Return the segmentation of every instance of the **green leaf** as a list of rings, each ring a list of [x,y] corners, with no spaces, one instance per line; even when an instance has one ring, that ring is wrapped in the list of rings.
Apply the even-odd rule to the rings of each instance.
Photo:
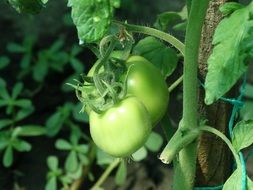
[[[7,50],[12,53],[24,53],[26,50],[24,47],[18,44],[14,43],[8,43],[7,46]]]
[[[64,39],[60,38],[56,40],[47,51],[50,53],[48,54],[52,54],[52,55],[60,51],[61,49],[64,45]]]
[[[77,153],[75,151],[71,151],[68,156],[66,161],[65,162],[65,168],[68,172],[72,172],[76,171],[78,166]]]
[[[121,162],[116,173],[115,180],[115,181],[117,185],[121,185],[125,182],[127,175],[127,169],[126,165],[124,161],[121,161]]]
[[[16,140],[12,142],[13,147],[18,151],[21,152],[26,152],[30,151],[32,147],[31,144],[23,140],[17,139]]]
[[[82,165],[79,165],[76,171],[72,172],[68,172],[67,175],[69,177],[72,179],[79,179],[77,178],[81,177],[83,169]]]
[[[76,56],[80,53],[82,52],[82,50],[81,46],[75,45],[73,45],[70,53],[71,57],[75,57]]]
[[[59,139],[57,140],[55,145],[57,149],[62,150],[71,150],[72,149],[72,145],[67,141],[63,139]]]
[[[0,120],[0,129],[2,129],[7,126],[11,125],[13,121],[9,119],[4,119]]]
[[[73,130],[70,136],[70,141],[72,145],[78,145],[78,142],[81,136],[79,132],[81,131]]]
[[[252,85],[248,83],[245,85],[245,89],[244,96],[251,98],[253,98],[253,85]]]
[[[62,83],[61,88],[62,91],[65,92],[70,92],[75,90],[74,88],[66,84],[68,83],[72,83],[74,80],[75,79],[79,78],[80,76],[80,74],[79,73],[75,73],[71,75],[66,78],[65,79]]]
[[[57,190],[57,178],[54,176],[50,178],[47,182],[45,188],[45,190]]]
[[[89,148],[89,146],[85,144],[81,144],[77,146],[76,149],[77,152],[85,154],[88,152]]]
[[[70,183],[74,180],[68,175],[72,173],[68,172],[67,175],[61,176],[60,178],[60,182],[61,180],[62,184],[72,184]]]
[[[9,102],[9,101],[4,99],[0,99],[0,107],[8,106]]]
[[[48,134],[49,136],[53,136],[57,134],[61,128],[64,122],[64,119],[63,121],[62,116],[60,112],[55,112],[54,114],[50,116],[46,122],[46,127],[48,131]]]
[[[15,99],[16,99],[21,92],[23,88],[23,84],[19,82],[20,83],[15,84],[14,88],[13,86],[12,94],[12,98]]]
[[[233,137],[232,141],[233,145],[237,152],[241,151],[240,150],[249,146],[252,144],[253,144],[253,120],[248,120],[250,121],[242,121],[236,124],[235,128],[233,130]]]
[[[48,72],[48,64],[47,60],[44,60],[47,58],[41,58],[41,56],[45,56],[43,54],[41,55],[39,55],[39,59],[36,65],[34,66],[33,71],[33,79],[37,81],[38,82],[42,82],[46,76]]]
[[[243,8],[243,5],[239,3],[235,2],[229,2],[227,3],[226,3],[219,8],[219,10],[223,13],[221,14],[228,15],[239,9]]]
[[[19,121],[22,120],[32,114],[34,110],[34,107],[29,107],[27,108],[26,108],[19,110],[17,114],[16,113],[15,121]]]
[[[24,126],[20,127],[19,126],[20,130],[18,134],[18,136],[38,136],[45,135],[47,131],[45,128],[45,127],[37,125],[22,125]]]
[[[162,13],[158,15],[154,24],[154,27],[160,30],[164,31],[168,31],[170,26],[172,26],[176,21],[181,20],[181,16],[178,13],[174,12],[165,12],[163,13]]]
[[[83,154],[79,153],[78,156],[80,161],[82,165],[87,166],[90,162],[87,156]]]
[[[81,108],[82,110],[82,103],[80,102],[77,104],[76,104],[73,110],[73,116],[75,119],[76,120],[81,122],[88,123],[89,121],[89,117],[87,113],[86,112],[82,112],[80,113]]]
[[[42,4],[41,0],[8,0],[9,2],[16,11],[20,13],[24,13],[35,14],[39,13],[42,8]]]
[[[6,100],[9,100],[10,98],[10,96],[5,86],[0,86],[0,98],[2,98]]]
[[[32,106],[32,104],[31,100],[25,99],[17,99],[19,100],[15,100],[14,104],[17,106],[21,107],[22,108],[27,108]]]
[[[13,161],[13,151],[12,146],[8,146],[5,151],[3,157],[3,165],[6,167],[10,167],[12,165]]]
[[[10,59],[9,58],[5,56],[1,56],[0,59],[0,70],[4,68],[10,63]]]
[[[242,119],[245,120],[249,120],[253,118],[253,102],[249,101],[245,101],[244,104],[244,105],[240,110],[240,114]]]
[[[49,0],[42,0],[40,1],[44,4],[48,3]]]
[[[249,190],[253,189],[253,182],[249,177],[247,178],[248,190]]]
[[[72,67],[75,71],[79,73],[84,72],[84,64],[83,66],[82,62],[75,58],[71,58],[70,61]]]
[[[186,31],[187,23],[187,21],[183,22],[177,24],[173,26],[173,29],[176,31]]]
[[[148,139],[145,144],[145,145],[147,148],[148,149],[151,151],[156,152],[160,149],[163,143],[163,139],[162,138],[158,133],[152,132],[151,133]]]
[[[146,158],[147,156],[147,151],[145,147],[142,147],[134,153],[132,155],[134,161],[140,161]]]
[[[92,190],[106,190],[104,188],[100,187],[96,187]]]
[[[58,169],[58,158],[55,156],[49,156],[47,159],[47,164],[50,170],[55,171]]]
[[[0,150],[3,150],[8,144],[8,140],[6,139],[0,138]]]
[[[89,172],[88,174],[88,178],[90,182],[91,181],[94,182],[95,178],[93,174],[94,173]]]
[[[253,34],[250,33],[253,25],[250,15],[253,10],[253,3],[244,8],[237,10],[230,15],[230,17],[226,18],[221,21],[216,29],[213,39],[212,43],[214,47],[212,54],[208,57],[208,72],[206,77],[205,86],[206,94],[205,98],[205,102],[208,106],[218,99],[231,89],[231,88],[237,81],[241,76],[247,69],[245,61],[249,56],[248,50],[249,51],[253,48],[252,44],[251,46],[245,45],[246,42],[252,42],[253,38]]]
[[[114,158],[108,154],[102,151],[101,149],[97,148],[97,156],[96,154],[97,158],[97,164],[101,166],[102,165],[107,165],[113,162],[114,160]]]
[[[112,7],[119,8],[120,7],[121,1],[122,0],[110,0],[112,5],[114,6]]]
[[[242,170],[240,165],[232,174],[229,178],[225,183],[222,190],[237,190],[241,189],[242,185]],[[247,186],[249,190],[252,189],[252,182],[247,176]]]
[[[77,28],[80,44],[97,42],[99,40],[107,33],[109,25],[110,25],[112,16],[112,12],[113,8],[109,1],[93,0],[87,0],[83,1],[75,0],[69,0],[68,3],[68,7],[69,5],[72,9],[71,14],[73,21]]]
[[[172,74],[176,67],[177,66],[178,58],[175,50],[165,45],[160,41],[156,39],[153,37],[146,37],[138,42],[136,45],[133,50],[133,54],[135,54],[140,55],[144,57],[156,66],[160,70],[164,77],[165,78]]]
[[[22,59],[20,63],[21,68],[26,69],[29,67],[32,57],[31,54],[25,54]]]
[[[6,82],[4,81],[5,80],[0,77],[0,87],[3,86],[1,87],[6,87]]]

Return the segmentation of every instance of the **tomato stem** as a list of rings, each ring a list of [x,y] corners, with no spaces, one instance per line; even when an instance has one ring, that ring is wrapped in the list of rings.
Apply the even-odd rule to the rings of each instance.
[[[228,146],[232,153],[235,159],[237,166],[241,165],[241,164],[239,156],[236,151],[229,139],[222,133],[218,130],[212,127],[206,126],[202,126],[198,129],[200,130],[209,132],[214,134],[221,138]]]
[[[168,164],[172,162],[175,157],[182,149],[196,140],[199,135],[199,130],[184,130],[180,129],[176,131],[176,132],[170,140],[159,157],[159,158],[163,163]]]
[[[189,16],[186,32],[185,45],[185,59],[183,81],[183,115],[182,122],[178,130],[195,130],[198,126],[198,122],[197,111],[198,107],[197,100],[198,85],[197,76],[198,61],[199,49],[202,28],[204,20],[208,6],[209,0],[192,0],[191,5],[191,10]],[[173,182],[173,190],[179,190],[183,189],[186,190],[192,190],[194,186],[195,172],[196,168],[197,146],[197,141],[193,141],[192,143],[182,149],[179,153],[177,159],[174,163],[175,165],[175,170]],[[176,131],[175,135],[178,133]]]
[[[137,33],[141,33],[156,37],[167,42],[172,45],[184,56],[185,45],[179,40],[173,36],[171,35],[156,29],[149,27],[142,26],[130,24],[125,23],[118,21],[112,21],[116,24],[124,26],[128,31]]]
[[[119,165],[121,160],[119,159],[121,158],[118,158],[116,159],[108,166],[104,172],[100,177],[98,180],[91,189],[91,190],[95,190],[99,188],[104,182],[113,170]]]
[[[170,86],[168,89],[169,93],[171,93],[183,80],[183,75],[181,76],[171,85]]]

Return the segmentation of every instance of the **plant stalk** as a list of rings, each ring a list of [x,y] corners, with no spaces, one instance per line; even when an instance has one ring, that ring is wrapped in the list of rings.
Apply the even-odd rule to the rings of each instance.
[[[124,26],[127,30],[128,31],[132,32],[145,34],[158,38],[167,42],[172,45],[184,56],[185,52],[185,47],[183,43],[179,40],[173,36],[171,35],[156,29],[149,27],[142,26],[130,24],[122,23],[124,22],[114,21],[114,23],[120,25]]]
[[[168,89],[169,93],[171,93],[177,86],[178,88],[178,86],[183,80],[183,75],[181,76],[172,84],[170,86]]]
[[[232,144],[230,140],[222,133],[218,130],[214,128],[207,126],[203,126],[199,128],[202,132],[203,131],[209,132],[216,135],[221,138],[223,142],[225,142],[231,151],[236,162],[236,165],[239,166],[241,165],[240,157],[239,156]]]
[[[185,59],[183,81],[183,117],[182,121],[183,123],[179,128],[188,129],[193,129],[198,127],[198,121],[197,112],[198,106],[197,99],[198,83],[197,78],[198,58],[202,27],[208,6],[209,0],[192,0],[188,23],[186,31],[185,46]],[[175,172],[173,182],[173,190],[192,190],[194,186],[195,174],[196,167],[197,147],[197,142],[193,142],[193,143],[187,146],[179,152],[178,158],[175,162]]]
[[[95,190],[101,186],[110,174],[120,163],[120,159],[118,158],[116,159],[108,166],[104,172],[100,177],[98,180],[91,189],[91,190]]]

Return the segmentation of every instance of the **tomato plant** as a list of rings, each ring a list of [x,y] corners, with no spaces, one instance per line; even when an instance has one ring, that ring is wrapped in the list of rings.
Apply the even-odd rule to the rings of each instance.
[[[50,155],[47,160],[49,169],[46,190],[57,190],[59,181],[64,189],[80,189],[84,177],[92,178],[93,161],[103,166],[110,164],[91,189],[98,189],[116,166],[120,164],[115,180],[117,185],[123,184],[127,174],[123,159],[113,157],[130,157],[135,161],[140,161],[148,155],[147,150],[158,151],[163,142],[160,136],[150,132],[159,121],[168,142],[158,158],[165,164],[174,163],[173,190],[209,189],[214,184],[219,184],[214,189],[253,189],[253,182],[247,174],[247,159],[243,150],[253,144],[253,120],[248,113],[253,93],[246,93],[253,84],[247,87],[246,71],[250,68],[248,63],[253,57],[253,44],[252,21],[253,3],[245,5],[235,2],[227,2],[223,0],[211,1],[186,0],[186,4],[180,12],[167,11],[158,15],[155,23],[150,27],[131,24],[125,22],[115,20],[114,14],[126,1],[116,0],[88,0],[84,1],[68,0],[68,6],[71,10],[71,14],[64,15],[65,25],[71,21],[75,24],[80,45],[67,46],[69,35],[56,34],[60,38],[47,49],[40,51],[46,45],[37,41],[45,38],[39,33],[24,39],[21,44],[14,41],[7,45],[7,55],[0,56],[0,69],[4,68],[11,62],[20,61],[20,67],[12,66],[3,72],[0,78],[0,106],[6,109],[6,113],[0,113],[0,132],[0,153],[4,167],[9,167],[13,162],[13,149],[20,152],[31,151],[31,144],[21,139],[22,136],[34,136],[44,134],[55,138],[65,126],[70,135],[68,142],[62,138],[58,139],[55,145],[57,149],[68,152],[64,165],[64,169],[60,167],[58,157]],[[77,97],[83,104],[70,103],[71,96],[62,97],[62,105],[45,122],[47,132],[39,126],[25,125],[26,119],[34,110],[34,106],[30,105],[37,94],[47,89],[45,84],[51,83],[51,70],[68,74],[63,67],[69,63],[74,72],[62,83],[70,82],[73,78],[77,83],[69,85],[75,88]],[[49,0],[6,0],[20,13],[35,14],[45,7]],[[87,68],[80,59],[84,58],[88,63],[91,59],[81,56],[82,47],[89,48],[96,56],[96,62],[87,75],[82,74],[82,83],[75,78]],[[171,92],[183,81],[183,93],[173,100],[176,110],[168,109],[170,113],[164,118]],[[6,77],[13,76],[22,82],[29,81],[31,72],[36,83],[24,91],[21,83],[14,86],[12,94],[8,93],[14,81]],[[89,122],[91,137],[85,134],[89,129],[80,126],[80,122]],[[214,137],[206,137],[202,132],[213,133],[223,140],[223,144]],[[225,152],[224,141],[232,152],[234,160]],[[178,102],[174,103],[175,99],[182,100],[183,110],[178,109]],[[177,30],[181,30],[186,34],[177,39]],[[13,61],[8,58],[8,53],[17,53]],[[239,96],[235,91],[240,81],[242,81]],[[142,35],[135,38],[135,32],[149,36],[141,40]],[[245,120],[235,123],[240,115]],[[36,111],[45,110],[35,104]],[[248,103],[244,107],[239,113],[245,99]],[[45,94],[46,99],[38,102],[47,102],[49,97]],[[66,93],[72,89],[61,88]],[[176,67],[179,60],[183,67]],[[8,75],[8,71],[14,71],[13,75]],[[20,35],[11,37],[18,40]],[[121,20],[120,14],[117,14],[117,19]],[[88,115],[78,114],[85,111]],[[172,24],[180,20],[182,23]],[[61,99],[56,96],[57,103]],[[232,174],[231,166],[235,166]],[[25,28],[24,33],[30,34]],[[232,175],[228,178],[229,171]],[[174,79],[173,83],[166,87]],[[172,111],[179,115],[173,115]],[[135,3],[130,1],[126,4]]]
[[[118,157],[125,157],[129,156],[137,150],[144,144],[148,137],[150,133],[151,129],[151,124],[149,115],[145,107],[137,98],[133,97],[128,97],[101,114],[98,114],[93,111],[90,112],[90,129],[91,135],[96,145],[109,154]]]

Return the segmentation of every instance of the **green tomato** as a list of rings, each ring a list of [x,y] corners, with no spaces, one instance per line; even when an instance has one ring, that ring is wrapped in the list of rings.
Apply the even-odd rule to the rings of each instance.
[[[129,70],[127,77],[127,94],[135,96],[140,100],[141,100],[146,107],[151,117],[152,123],[153,125],[157,124],[164,115],[166,111],[169,99],[169,94],[167,85],[161,73],[154,65],[144,58],[140,56],[132,56],[125,62]]]
[[[146,141],[151,131],[152,126],[149,114],[142,102],[135,97],[128,97],[122,100],[106,111],[101,114],[98,114],[93,111],[90,112],[90,130],[92,138],[96,145],[104,151],[109,154],[116,157],[125,157],[129,156],[139,149]]]
[[[161,73],[154,65],[144,58],[140,56],[130,56],[130,58],[126,61],[126,65],[128,69],[128,75],[122,76],[122,82],[127,76],[127,95],[134,96],[140,99],[147,109],[150,115],[153,126],[155,126],[161,119],[164,115],[166,111],[169,99],[169,94],[167,85]],[[88,76],[93,76],[96,64],[89,70]],[[120,52],[117,51],[112,53],[112,57],[120,58]],[[86,110],[89,112],[88,107]]]

